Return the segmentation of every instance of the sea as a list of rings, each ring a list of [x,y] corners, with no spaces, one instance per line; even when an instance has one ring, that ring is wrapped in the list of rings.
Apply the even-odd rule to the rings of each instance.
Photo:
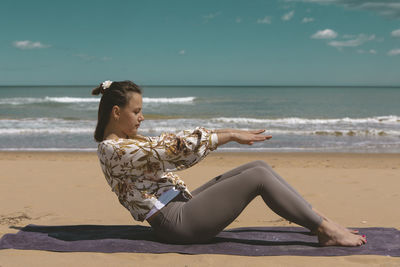
[[[361,86],[355,87],[331,86],[172,86],[143,86],[143,111],[145,119],[138,131],[141,135],[155,136],[165,132],[175,133],[184,129],[190,129],[200,126],[211,129],[233,128],[246,130],[253,129],[266,129],[266,134],[272,135],[272,139],[249,146],[231,142],[218,148],[218,151],[253,152],[344,152],[367,153],[400,153],[400,87],[383,87]],[[101,96],[92,96],[91,91],[94,86],[0,86],[0,151],[94,151],[98,148],[93,136],[96,125],[99,101]]]

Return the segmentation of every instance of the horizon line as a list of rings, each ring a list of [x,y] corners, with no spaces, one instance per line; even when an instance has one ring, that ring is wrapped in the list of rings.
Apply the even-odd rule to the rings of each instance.
[[[138,87],[400,87],[400,85],[272,85],[250,85],[246,84],[238,85],[237,84],[233,85],[204,84],[205,85],[193,84],[175,84],[177,85],[171,84],[149,84],[147,85],[143,84]],[[0,84],[0,87],[20,87],[24,86],[39,87],[52,87],[50,86],[59,87],[68,87],[91,86],[96,87],[96,85],[86,84],[75,84],[77,85],[69,84],[49,84],[33,85],[25,84],[3,85]]]

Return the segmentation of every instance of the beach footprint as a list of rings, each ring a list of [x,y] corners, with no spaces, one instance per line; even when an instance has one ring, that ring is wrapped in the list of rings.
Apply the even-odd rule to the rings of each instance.
[[[1,214],[0,217],[0,225],[11,225],[18,224],[23,221],[32,219],[29,215],[24,212],[17,212],[13,213],[5,215]]]
[[[25,211],[23,212],[16,212],[8,214],[0,214],[0,225],[17,225],[21,223],[27,224],[26,223],[26,221],[30,222],[29,221],[41,219],[41,218],[49,216],[54,215],[54,214],[49,213],[37,216],[38,217],[33,217],[30,215]]]

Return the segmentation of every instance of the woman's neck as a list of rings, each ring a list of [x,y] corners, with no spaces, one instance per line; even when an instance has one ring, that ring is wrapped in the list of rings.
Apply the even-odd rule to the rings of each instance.
[[[113,125],[108,124],[105,129],[104,132],[103,140],[110,139],[127,138],[129,138],[129,136],[128,136],[120,130],[115,127],[111,126]]]

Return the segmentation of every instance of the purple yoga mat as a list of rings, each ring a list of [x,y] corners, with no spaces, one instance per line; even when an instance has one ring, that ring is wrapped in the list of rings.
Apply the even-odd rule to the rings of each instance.
[[[118,252],[159,253],[208,254],[223,254],[251,256],[295,255],[310,256],[334,256],[357,255],[380,255],[400,257],[400,231],[394,228],[357,228],[361,234],[367,235],[368,243],[359,247],[319,247],[316,236],[310,235],[309,231],[300,227],[250,227],[230,229],[222,232],[209,243],[205,244],[194,244],[186,245],[162,243],[157,240],[150,227],[135,225],[77,225],[55,226],[42,226],[30,224],[23,228],[17,234],[5,234],[0,240],[0,249],[12,249],[43,250],[65,252],[103,252],[107,253]]]

